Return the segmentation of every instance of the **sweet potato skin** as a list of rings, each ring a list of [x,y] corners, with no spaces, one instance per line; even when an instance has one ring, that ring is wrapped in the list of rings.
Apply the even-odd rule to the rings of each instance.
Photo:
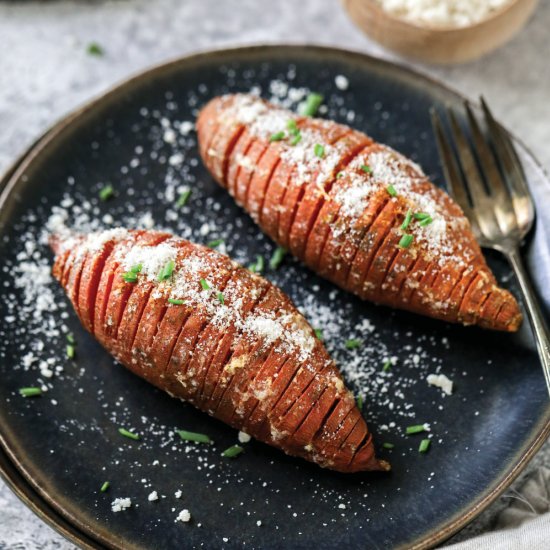
[[[371,436],[352,395],[345,387],[340,374],[320,340],[286,295],[268,281],[250,272],[214,250],[160,232],[119,230],[116,234],[103,233],[71,237],[67,242],[56,236],[51,242],[55,255],[53,274],[63,286],[83,324],[117,360],[133,372],[160,388],[259,440],[324,467],[346,473],[371,470],[389,470],[389,464],[375,457]],[[172,262],[172,270],[166,278],[161,276],[162,268]]]
[[[322,276],[364,299],[451,322],[513,332],[519,328],[522,318],[519,306],[512,294],[498,285],[485,260],[463,213],[450,197],[433,185],[416,165],[386,146],[373,142],[368,136],[333,122],[301,117],[255,97],[236,94],[214,98],[201,110],[196,125],[202,159],[216,181],[226,189],[272,239]],[[427,205],[434,223],[423,225],[416,217],[403,227],[407,212],[424,214]],[[399,245],[404,233],[412,234],[414,242],[405,249]],[[241,136],[233,150],[231,145],[235,135]],[[399,191],[389,196],[388,186]]]

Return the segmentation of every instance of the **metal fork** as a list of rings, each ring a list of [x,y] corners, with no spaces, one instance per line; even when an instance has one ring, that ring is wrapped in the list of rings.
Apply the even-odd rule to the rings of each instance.
[[[524,304],[537,345],[549,394],[550,390],[550,337],[545,321],[520,253],[520,246],[534,224],[535,209],[521,164],[509,135],[495,120],[485,101],[481,97],[485,134],[469,103],[464,103],[467,119],[469,138],[458,121],[458,117],[452,109],[447,109],[451,140],[448,139],[441,117],[435,109],[431,110],[432,122],[446,179],[452,194],[470,221],[477,239],[482,247],[494,249],[504,254],[512,266],[522,291]]]

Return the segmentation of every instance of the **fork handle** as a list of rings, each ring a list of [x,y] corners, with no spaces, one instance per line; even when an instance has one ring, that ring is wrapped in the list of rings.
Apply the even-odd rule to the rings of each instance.
[[[513,268],[523,294],[524,304],[526,308],[529,321],[535,337],[538,351],[542,365],[548,391],[550,396],[550,335],[537,298],[528,274],[526,270],[518,247],[512,249],[505,252]]]

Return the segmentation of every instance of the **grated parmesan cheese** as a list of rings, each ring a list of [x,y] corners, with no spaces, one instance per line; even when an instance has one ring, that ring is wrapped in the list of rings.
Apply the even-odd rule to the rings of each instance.
[[[428,384],[439,388],[447,395],[451,395],[453,390],[453,383],[446,375],[442,374],[429,374],[426,379]]]
[[[116,498],[111,504],[111,508],[113,512],[118,512],[123,511],[131,507],[132,503],[130,498],[126,497],[127,498]]]
[[[413,23],[431,26],[440,26],[465,27],[481,21],[489,17],[498,10],[511,3],[511,0],[375,0],[387,12],[397,17],[402,18]]]
[[[177,515],[176,521],[185,522],[185,523],[190,521],[191,519],[191,515],[189,511],[190,510],[184,509]]]

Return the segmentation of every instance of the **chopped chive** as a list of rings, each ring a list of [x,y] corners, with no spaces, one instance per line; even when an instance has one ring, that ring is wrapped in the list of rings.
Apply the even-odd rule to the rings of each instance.
[[[26,397],[33,397],[42,395],[42,391],[41,388],[35,387],[24,387],[19,389],[19,392],[21,396]]]
[[[346,349],[351,350],[355,349],[361,346],[362,342],[360,339],[350,339],[345,342],[345,345]]]
[[[339,179],[343,177],[344,177],[344,173],[345,172],[341,171],[337,173],[336,177]]]
[[[75,355],[75,346],[72,344],[67,344],[66,349],[66,354],[69,359],[74,359]]]
[[[200,284],[203,290],[210,290],[211,287],[210,286],[207,281],[203,278],[200,279]]]
[[[137,273],[136,274],[141,272],[142,268],[143,267],[141,263],[139,263],[130,268],[130,272],[135,273]]]
[[[319,340],[323,340],[323,333],[322,329],[314,329],[314,332],[316,336]]]
[[[372,168],[370,166],[366,165],[361,165],[361,170],[365,172],[366,173],[372,173]]]
[[[294,135],[290,141],[290,144],[293,146],[297,145],[300,141],[301,141],[302,137],[300,133],[298,133]]]
[[[382,444],[382,447],[386,449],[393,449],[395,445],[391,443],[387,442],[386,442]]]
[[[135,440],[139,440],[140,438],[140,436],[139,435],[129,431],[124,428],[119,428],[118,430],[120,434],[128,438]]]
[[[222,452],[222,456],[228,458],[232,458],[236,457],[242,453],[244,452],[244,448],[238,445],[233,445]]]
[[[169,298],[168,301],[168,303],[175,305],[182,305],[185,303],[184,300],[180,299],[175,299]]]
[[[422,212],[418,212],[413,215],[415,219],[421,221],[425,219],[429,218],[432,216],[428,213]]]
[[[363,408],[363,404],[364,404],[363,400],[363,396],[360,394],[359,394],[356,399],[356,403],[359,410],[362,410]]]
[[[211,441],[210,437],[205,434],[192,432],[184,430],[178,430],[177,432],[179,436],[182,440],[200,443],[210,443]]]
[[[418,425],[414,425],[406,427],[406,433],[407,435],[411,435],[424,432],[427,431],[425,426],[422,424]]]
[[[387,359],[384,363],[382,367],[382,371],[384,372],[388,372],[391,369],[392,363],[391,359]]]
[[[208,242],[207,245],[210,248],[215,248],[221,245],[224,241],[224,240],[220,238],[221,239],[216,239]]]
[[[99,197],[102,201],[106,201],[113,197],[115,193],[114,192],[114,188],[110,185],[106,185],[101,189],[99,193]]]
[[[190,188],[180,194],[175,204],[176,207],[180,208],[186,205],[190,197],[192,192]]]
[[[254,273],[260,273],[264,270],[265,266],[265,262],[263,256],[257,254],[256,258],[256,262],[253,264],[251,264],[248,269]]]
[[[286,126],[288,130],[291,135],[297,135],[299,132],[296,121],[295,119],[289,119]]]
[[[325,155],[325,150],[323,145],[319,144],[315,144],[314,149],[314,154],[319,158],[323,158]]]
[[[423,439],[420,443],[418,451],[421,453],[423,453],[427,452],[430,446],[431,442],[431,440],[429,439]]]
[[[75,340],[73,334],[69,333],[66,336],[66,338],[67,342],[71,344],[75,344]]]
[[[394,186],[392,185],[390,185],[386,187],[386,190],[390,196],[395,197],[397,196],[397,192]]]
[[[285,136],[285,132],[284,131],[280,131],[271,135],[269,140],[270,142],[274,142],[283,140]]]
[[[109,481],[105,481],[102,485],[100,489],[100,492],[105,492],[109,489],[110,483]]]
[[[219,301],[223,306],[225,302],[224,296],[222,292],[218,292],[217,295],[217,297]]]
[[[175,268],[175,263],[172,259],[165,264],[159,272],[157,276],[157,280],[158,282],[162,282],[168,280],[172,275]]]
[[[277,247],[274,252],[269,262],[269,267],[274,270],[278,268],[281,264],[286,254],[286,250],[285,249],[281,247]]]
[[[430,216],[426,218],[419,222],[419,226],[424,227],[432,223],[433,222],[433,218]]]
[[[137,273],[130,271],[122,274],[122,278],[125,282],[130,283],[136,283],[138,279],[138,277]]]
[[[408,227],[411,221],[412,217],[412,210],[410,209],[409,208],[407,212],[401,227],[402,230],[406,230]]]
[[[314,116],[323,102],[324,98],[321,94],[314,93],[309,94],[304,103],[301,104],[299,108],[299,114],[306,116]]]
[[[412,243],[414,238],[413,235],[409,234],[403,234],[398,244],[399,248],[409,248]]]
[[[89,43],[86,50],[89,55],[100,56],[104,55],[104,51],[102,47],[96,42],[92,42],[90,43]]]

